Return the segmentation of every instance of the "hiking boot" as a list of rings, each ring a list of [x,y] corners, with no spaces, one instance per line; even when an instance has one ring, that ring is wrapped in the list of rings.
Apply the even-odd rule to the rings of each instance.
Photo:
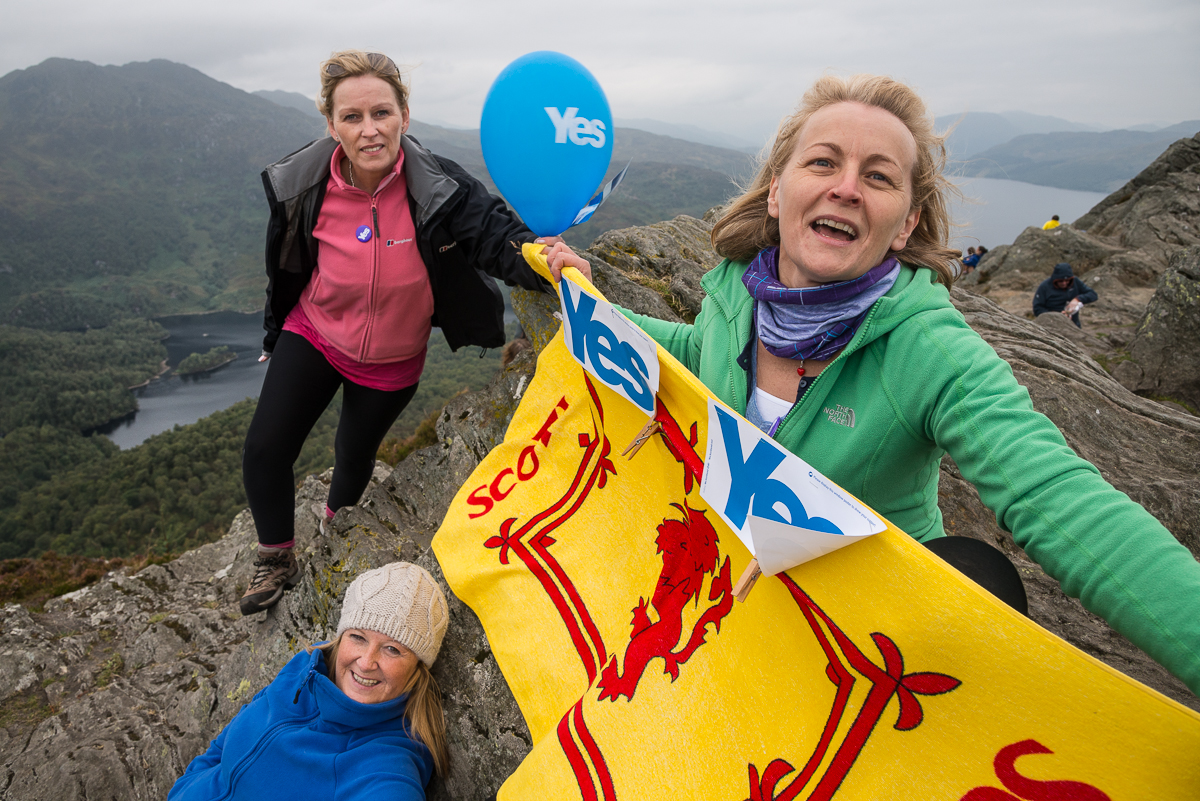
[[[269,554],[260,551],[254,563],[255,573],[240,602],[240,608],[243,615],[249,615],[264,611],[278,602],[286,588],[294,587],[300,581],[300,570],[292,548],[285,548]]]

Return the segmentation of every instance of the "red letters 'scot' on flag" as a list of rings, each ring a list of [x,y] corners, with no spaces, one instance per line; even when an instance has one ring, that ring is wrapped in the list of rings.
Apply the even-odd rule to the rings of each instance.
[[[590,376],[569,355],[560,332],[544,351],[505,438],[462,487],[433,543],[450,586],[478,615],[533,735],[534,749],[501,790],[500,799],[750,799],[951,799],[955,801],[1200,798],[1200,716],[1089,657],[1003,605],[894,528],[758,583],[745,604],[734,603],[731,585],[751,558],[739,540],[699,495],[710,392],[662,349],[654,417],[662,428],[629,462],[617,456],[646,425],[646,413]],[[569,277],[600,297],[577,273]]]

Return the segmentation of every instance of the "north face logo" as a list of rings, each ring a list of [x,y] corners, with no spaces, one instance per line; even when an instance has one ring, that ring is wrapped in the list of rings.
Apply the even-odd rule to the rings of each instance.
[[[827,414],[829,421],[833,423],[851,428],[855,427],[855,413],[853,409],[839,404],[832,408],[826,407],[823,411]]]

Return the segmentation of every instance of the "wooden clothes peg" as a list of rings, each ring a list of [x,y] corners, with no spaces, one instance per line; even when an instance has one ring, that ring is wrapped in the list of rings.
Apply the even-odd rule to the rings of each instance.
[[[662,432],[663,428],[660,422],[656,419],[652,419],[641,430],[632,442],[622,451],[621,456],[628,454],[628,458],[632,459],[646,442],[654,435]]]
[[[738,581],[733,588],[733,592],[738,602],[744,602],[753,587],[762,573],[756,558],[752,558],[743,572]]]

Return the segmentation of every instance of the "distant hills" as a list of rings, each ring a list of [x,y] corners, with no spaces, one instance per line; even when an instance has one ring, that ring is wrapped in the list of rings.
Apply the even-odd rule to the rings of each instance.
[[[252,93],[252,94],[282,106],[296,109],[307,115],[323,121],[324,117],[318,110],[314,100],[299,93],[280,90],[259,90]]]
[[[266,217],[259,173],[263,165],[320,134],[319,124],[295,110],[283,108],[214,80],[189,67],[162,60],[103,67],[85,62],[53,59],[0,77],[0,322],[42,328],[98,327],[117,317],[258,306],[263,289],[261,258]]]
[[[587,247],[596,236],[607,230],[651,223],[685,214],[700,217],[709,209],[724,202],[736,190],[732,180],[747,178],[755,161],[750,152],[716,146],[665,134],[669,132],[720,141],[721,136],[698,128],[641,120],[635,121],[657,129],[653,132],[632,127],[617,127],[612,163],[606,182],[629,163],[633,164],[617,193],[612,195],[594,219],[567,232],[565,238],[573,245]],[[449,129],[412,120],[409,132],[432,151],[456,161],[493,191],[497,190],[488,173],[483,159],[478,130]],[[312,100],[298,93],[261,91],[254,94],[288,107],[308,111],[321,120]]]
[[[259,174],[263,166],[324,133],[323,121],[308,98],[284,91],[243,92],[181,64],[162,60],[103,67],[86,62],[54,59],[0,77],[0,323],[55,329],[98,327],[120,317],[258,307],[263,293],[262,249],[266,215]],[[1056,187],[1110,191],[1148,165],[1169,142],[1200,129],[1199,122],[1153,131],[1096,132],[1057,118],[1011,112],[938,118],[939,127],[959,121],[950,142],[963,174],[1007,178]],[[630,120],[659,132],[618,126],[610,176],[632,161],[626,181],[592,220],[566,234],[572,244],[585,246],[606,229],[653,223],[683,213],[697,216],[726,200],[752,171],[755,157],[745,150],[688,140],[721,135],[651,120]],[[454,159],[492,188],[482,157],[477,131],[446,128],[414,121],[411,132],[432,150]]]
[[[1061,118],[1013,111],[1004,113],[970,112],[959,115],[945,115],[935,118],[935,128],[939,131],[951,130],[947,143],[948,154],[953,161],[970,157],[987,149],[1007,142],[1020,135],[1059,132],[1094,131],[1098,129]]]
[[[245,93],[187,66],[162,60],[108,67],[61,58],[0,77],[0,323],[55,329],[98,327],[120,317],[258,307],[263,295],[262,246],[267,214],[259,174],[262,167],[323,133],[324,124],[309,99],[288,92]],[[612,172],[634,160],[624,187],[587,225],[571,231],[570,241],[584,246],[607,228],[655,222],[681,213],[700,214],[735,191],[731,178],[748,172],[753,157],[744,152],[618,128]],[[411,132],[433,150],[455,160],[490,186],[475,131],[460,131],[414,122]],[[29,120],[54,120],[54,125],[30,125]]]
[[[1200,130],[1200,119],[1151,132],[1127,130],[1100,132],[1060,132],[1022,135],[971,156],[963,165],[962,173],[969,176],[1001,178],[1060,188],[1109,193],[1119,188],[1157,158],[1174,141],[1196,135]]]
[[[967,176],[1000,178],[1060,188],[1101,192],[1114,191],[1152,162],[1171,142],[1200,132],[1200,119],[1155,129],[1151,126],[1137,126],[1137,130],[1100,131],[1096,128],[1055,117],[1017,112],[994,113],[972,112],[967,114],[941,116],[934,121],[939,132],[953,127],[947,142],[947,149],[957,173]]]

